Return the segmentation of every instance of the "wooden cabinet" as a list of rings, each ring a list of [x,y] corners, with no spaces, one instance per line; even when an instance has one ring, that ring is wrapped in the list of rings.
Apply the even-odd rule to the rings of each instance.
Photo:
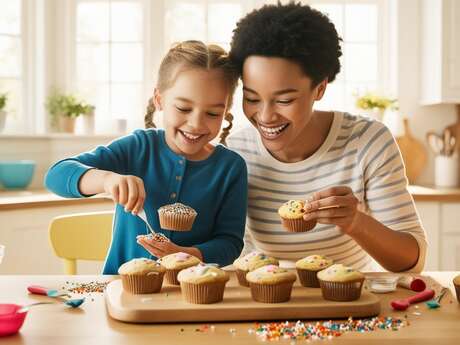
[[[421,5],[420,41],[421,65],[420,100],[422,104],[455,103],[460,103],[460,1],[456,0],[422,0]]]
[[[460,271],[460,202],[416,202],[416,207],[427,235],[428,247],[426,261],[425,270],[443,270]]]
[[[49,242],[48,230],[48,226],[52,218],[60,215],[84,212],[104,211],[113,209],[113,203],[110,201],[103,201],[96,203],[86,203],[83,201],[77,205],[69,205],[46,207],[37,207],[0,211],[0,243],[6,246],[4,259],[0,266],[0,274],[64,274],[62,259],[61,260],[55,256]],[[102,270],[102,262],[80,262],[78,264],[78,274],[99,274]]]

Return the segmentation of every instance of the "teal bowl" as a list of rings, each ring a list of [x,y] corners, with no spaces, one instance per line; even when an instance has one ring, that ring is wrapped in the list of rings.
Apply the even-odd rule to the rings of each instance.
[[[0,184],[4,186],[7,189],[23,189],[27,187],[30,183],[32,179],[35,169],[36,164],[35,161],[27,160],[18,160],[16,161],[0,161]]]

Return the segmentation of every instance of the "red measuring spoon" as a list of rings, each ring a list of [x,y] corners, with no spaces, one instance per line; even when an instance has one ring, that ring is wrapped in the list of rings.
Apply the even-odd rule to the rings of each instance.
[[[435,294],[434,290],[430,289],[427,289],[412,296],[404,299],[395,300],[391,302],[391,305],[393,309],[398,310],[405,310],[412,304],[429,300],[433,298]]]

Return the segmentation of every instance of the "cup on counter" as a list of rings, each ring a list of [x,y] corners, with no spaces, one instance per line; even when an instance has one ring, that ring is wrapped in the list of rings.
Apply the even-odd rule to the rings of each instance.
[[[448,156],[444,155],[437,155],[435,158],[435,185],[439,187],[458,187],[458,155],[453,155]]]

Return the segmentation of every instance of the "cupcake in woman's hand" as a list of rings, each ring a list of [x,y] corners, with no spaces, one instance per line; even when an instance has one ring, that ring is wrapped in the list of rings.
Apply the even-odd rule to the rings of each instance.
[[[153,260],[145,258],[135,258],[123,264],[119,267],[118,272],[122,280],[123,289],[133,294],[143,294],[160,292],[164,275],[166,270],[157,262]]]
[[[158,209],[159,219],[161,228],[174,231],[187,231],[191,230],[194,221],[198,213],[192,208],[183,204],[179,203],[173,203],[175,204],[164,205]]]
[[[317,277],[319,281],[322,293],[324,299],[335,301],[352,301],[360,298],[363,283],[365,279],[364,275],[360,272],[349,267],[339,264],[335,264],[317,273]]]
[[[289,300],[291,296],[292,286],[296,279],[295,273],[287,270],[276,265],[266,265],[268,266],[263,266],[247,273],[246,278],[249,283],[251,291],[251,295],[254,301],[265,303],[276,303],[285,302]]]
[[[458,276],[454,277],[453,282],[456,292],[457,301],[460,303],[460,275],[456,275]]]
[[[179,285],[180,284],[177,278],[178,273],[183,269],[196,265],[200,263],[200,259],[190,254],[182,252],[179,252],[167,255],[157,261],[166,269],[166,273],[165,278],[167,283],[175,285]]]
[[[296,266],[297,272],[302,286],[309,287],[320,287],[317,277],[318,272],[325,269],[333,264],[333,260],[321,255],[311,255],[297,261]]]
[[[240,285],[244,286],[249,287],[249,284],[246,279],[246,275],[248,272],[263,266],[271,264],[275,265],[279,265],[278,260],[272,257],[268,256],[263,253],[257,251],[253,251],[246,255],[235,260],[233,264],[236,269],[236,275]]]
[[[306,211],[305,207],[307,202],[300,200],[290,200],[285,203],[278,209],[278,213],[281,218],[282,224],[285,229],[291,232],[303,232],[311,230],[316,226],[316,220],[305,221],[303,217]]]
[[[201,264],[181,270],[177,277],[180,283],[182,294],[185,300],[190,303],[197,304],[208,304],[222,301],[224,292],[225,286],[229,279],[229,275],[224,271],[212,265]]]

